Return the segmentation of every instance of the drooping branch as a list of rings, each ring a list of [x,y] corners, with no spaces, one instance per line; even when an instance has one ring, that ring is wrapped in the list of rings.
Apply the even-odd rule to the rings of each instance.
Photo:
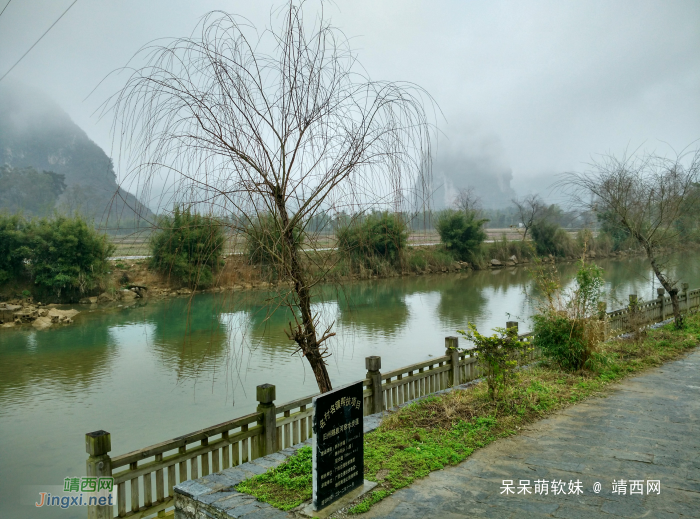
[[[664,268],[659,259],[660,250],[667,246],[677,244],[681,229],[678,224],[685,209],[696,207],[700,200],[700,149],[688,151],[671,158],[650,154],[623,156],[619,158],[609,155],[594,163],[589,171],[582,173],[569,173],[557,184],[567,190],[574,202],[606,216],[618,227],[625,230],[644,250],[657,279],[670,294],[674,310],[676,324],[679,328],[683,322],[677,295],[677,280],[673,280],[668,270]]]
[[[362,73],[358,60],[343,34],[327,22],[322,13],[311,23],[303,15],[309,4],[288,3],[265,31],[258,32],[244,19],[222,13],[211,13],[203,19],[193,36],[145,48],[132,61],[146,64],[133,69],[124,87],[104,105],[104,113],[114,113],[114,134],[119,136],[120,163],[127,168],[126,182],[134,182],[145,200],[158,182],[168,187],[161,204],[167,209],[182,202],[224,218],[231,232],[259,242],[259,249],[274,262],[277,273],[291,290],[280,290],[278,305],[287,306],[296,321],[286,332],[310,362],[322,392],[331,388],[325,365],[332,325],[319,337],[316,328],[319,323],[312,313],[313,290],[329,267],[311,270],[307,266],[318,241],[307,223],[319,214],[376,208],[400,210],[411,199],[410,190],[430,177],[431,125],[426,107],[435,106],[428,93],[413,84],[371,80]]]

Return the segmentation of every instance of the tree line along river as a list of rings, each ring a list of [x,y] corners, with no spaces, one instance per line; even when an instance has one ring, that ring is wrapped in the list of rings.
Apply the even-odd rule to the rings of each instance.
[[[284,310],[269,313],[263,291],[238,294],[206,294],[154,302],[146,300],[134,306],[80,313],[72,326],[41,331],[28,328],[0,330],[0,516],[4,519],[86,517],[86,509],[30,508],[33,487],[62,485],[64,477],[85,476],[84,434],[101,428],[112,433],[112,455],[117,455],[252,412],[256,405],[255,386],[267,382],[277,385],[278,403],[317,392],[314,376],[304,359],[292,355],[296,347],[282,332],[289,319]],[[510,320],[519,320],[521,331],[529,330],[534,303],[528,296],[532,282],[525,268],[354,282],[341,288],[325,287],[315,307],[325,323],[333,322],[336,333],[328,368],[334,385],[355,381],[365,376],[364,356],[381,355],[383,369],[388,370],[444,354],[444,338],[473,321],[483,333]],[[644,257],[597,261],[605,269],[607,307],[612,310],[626,304],[628,294],[637,293],[644,301],[656,297],[656,282]],[[700,264],[692,254],[674,255],[669,262],[676,277],[694,288],[700,286]],[[576,270],[576,264],[559,265],[562,280],[571,281]]]

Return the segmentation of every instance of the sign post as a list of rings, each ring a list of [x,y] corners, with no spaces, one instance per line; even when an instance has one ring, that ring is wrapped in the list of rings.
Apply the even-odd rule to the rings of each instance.
[[[320,395],[313,399],[314,412],[313,425],[313,510],[320,510],[363,484],[364,480],[363,441],[363,389],[362,382],[357,382]]]

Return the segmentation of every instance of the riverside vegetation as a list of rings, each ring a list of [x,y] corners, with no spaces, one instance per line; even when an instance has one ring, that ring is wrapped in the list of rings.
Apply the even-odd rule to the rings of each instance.
[[[294,247],[305,249],[303,268],[313,271],[313,276],[328,282],[342,282],[350,280],[452,272],[468,269],[499,268],[532,262],[541,257],[542,262],[573,261],[583,255],[591,258],[635,254],[631,241],[600,231],[596,237],[589,229],[579,230],[574,237],[556,224],[533,224],[533,241],[509,240],[504,236],[487,244],[484,226],[487,221],[474,212],[448,210],[438,214],[436,226],[441,243],[434,245],[408,246],[412,228],[400,214],[380,212],[353,219],[323,220],[324,232],[315,235],[316,243],[304,243],[302,231],[295,232]],[[185,254],[181,247],[177,260],[150,262],[152,272],[161,273],[161,280],[150,279],[172,289],[233,288],[267,287],[280,282],[280,273],[286,260],[281,243],[280,227],[272,214],[264,215],[248,224],[242,246],[243,253],[223,257],[223,237],[214,228],[216,221],[193,214],[184,219],[180,211],[181,230],[175,225],[162,225],[155,234],[168,239],[151,237],[151,253],[154,257],[153,244],[157,241],[177,249],[178,235],[190,236],[197,233],[187,230],[196,218],[208,223],[196,231],[203,236],[200,255]],[[221,228],[236,226],[230,222],[218,221]],[[116,269],[128,270],[124,266],[127,262],[117,262]],[[197,277],[193,274],[201,269],[207,271]],[[189,264],[189,270],[173,266]]]
[[[108,261],[115,247],[80,216],[30,219],[17,215],[0,214],[0,299],[20,304],[29,298],[55,303],[116,301],[134,284],[149,287],[148,296],[189,295],[194,290],[265,288],[278,284],[281,255],[272,254],[280,237],[274,234],[274,215],[265,215],[251,223],[243,243],[243,254],[223,255],[230,238],[226,233],[231,221],[201,215],[184,206],[175,208],[171,214],[160,217],[147,242],[150,259]],[[436,226],[441,242],[435,245],[408,246],[411,227],[400,214],[380,212],[353,219],[325,219],[321,222],[328,244],[312,244],[305,252],[304,268],[315,271],[326,282],[344,282],[349,280],[453,272],[469,269],[499,268],[529,263],[541,258],[542,262],[571,261],[583,254],[590,258],[636,254],[632,241],[622,233],[603,226],[596,236],[586,228],[573,236],[554,223],[536,222],[531,226],[533,240],[510,240],[505,237],[486,243],[485,220],[475,211],[446,210],[437,215]],[[294,246],[307,248],[297,232]],[[692,246],[694,240],[687,238],[685,246]]]
[[[315,237],[324,243],[303,243],[301,231],[295,233],[294,247],[305,249],[304,267],[330,282],[381,277],[451,272],[467,269],[482,269],[527,263],[538,257],[538,250],[543,251],[545,261],[573,260],[584,252],[591,257],[630,254],[630,250],[623,248],[615,249],[609,236],[603,233],[595,237],[590,230],[579,231],[575,239],[556,226],[555,238],[543,233],[549,242],[558,245],[550,250],[546,244],[541,246],[537,242],[501,239],[486,244],[485,220],[474,214],[449,210],[438,215],[437,228],[441,243],[434,245],[408,246],[411,229],[401,215],[384,212],[375,213],[346,222],[341,221],[332,226],[326,221],[328,228]],[[149,242],[149,253],[155,258],[157,254],[153,244],[158,243],[169,247],[168,257],[161,254],[162,259],[149,261],[149,268],[163,277],[163,285],[178,289],[182,287],[194,288],[267,286],[278,282],[280,270],[285,260],[279,230],[273,214],[264,215],[247,225],[241,253],[223,257],[223,235],[226,228],[237,225],[189,213],[184,209],[179,211],[177,219],[163,220]],[[181,247],[193,236],[200,236],[200,250],[195,254],[191,245]],[[129,271],[126,265],[139,262],[118,261],[115,270]],[[195,218],[207,224],[195,224]],[[197,277],[194,272],[205,271]],[[224,230],[215,230],[216,224]]]
[[[486,351],[507,343],[514,346],[502,358],[490,360],[499,368],[488,371],[486,379],[466,389],[423,398],[387,415],[378,429],[365,436],[365,478],[379,484],[370,495],[352,504],[345,512],[359,515],[387,496],[436,470],[459,463],[481,448],[498,439],[517,434],[524,427],[550,414],[593,396],[601,396],[614,389],[614,382],[681,356],[700,343],[700,314],[689,315],[682,330],[670,324],[648,331],[642,336],[622,337],[604,341],[602,334],[588,332],[600,329],[600,320],[593,310],[600,291],[600,268],[583,264],[580,268],[575,287],[566,293],[554,282],[542,294],[542,312],[534,320],[542,336],[534,338],[534,344],[542,348],[544,360],[524,369],[516,369],[518,351],[507,330],[498,330],[493,337],[483,337],[473,327],[462,333],[476,342],[477,350]],[[283,510],[294,508],[310,498],[311,449],[300,449],[299,453],[277,468],[243,482],[236,488]],[[555,347],[551,338],[562,338],[567,330],[571,336]]]
[[[159,231],[152,234],[149,245],[151,251],[150,268],[168,278],[172,277],[176,283],[206,288],[214,284],[214,277],[224,263],[222,259],[225,238],[221,226],[213,219],[196,213],[187,208],[176,207],[171,215],[161,216],[158,221]]]
[[[12,215],[0,213],[0,285],[11,291],[18,292],[26,297],[32,295],[45,299],[69,300],[76,299],[93,290],[99,290],[105,286],[109,269],[107,259],[115,249],[105,236],[97,231],[82,217],[57,215],[51,218],[40,218],[28,219],[18,214]],[[31,292],[27,293],[26,287],[31,287]]]
[[[93,290],[99,290],[107,284],[109,268],[107,258],[114,249],[107,239],[79,216],[70,217],[59,215],[52,218],[41,218],[27,219],[17,214],[10,216],[0,212],[0,300],[10,299],[9,303],[0,301],[0,324],[4,329],[28,323],[39,329],[47,328],[55,324],[71,324],[78,311],[48,308],[40,302],[75,300]],[[19,297],[15,299],[7,298],[8,293]],[[35,304],[32,295],[38,299]]]

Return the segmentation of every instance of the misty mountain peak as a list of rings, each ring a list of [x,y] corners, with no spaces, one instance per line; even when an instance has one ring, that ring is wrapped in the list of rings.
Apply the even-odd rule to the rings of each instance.
[[[0,85],[0,165],[15,168],[34,168],[40,171],[50,171],[64,176],[66,187],[56,203],[56,209],[66,212],[77,211],[104,224],[107,219],[133,220],[138,214],[147,215],[151,212],[131,194],[119,188],[111,159],[70,117],[58,104],[38,90],[16,82]]]

